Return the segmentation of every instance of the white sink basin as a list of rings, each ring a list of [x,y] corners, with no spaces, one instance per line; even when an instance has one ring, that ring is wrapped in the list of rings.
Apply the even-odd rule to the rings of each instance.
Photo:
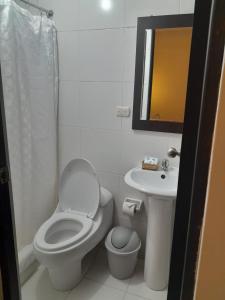
[[[155,171],[144,170],[138,167],[130,170],[125,176],[125,182],[130,186],[137,190],[145,193],[152,196],[163,198],[176,198],[177,193],[178,175],[178,168],[171,168],[165,172],[161,170]]]
[[[166,289],[168,285],[171,250],[173,231],[175,208],[175,201],[177,193],[178,175],[178,168],[171,168],[166,172],[161,170],[155,171],[144,170],[140,168],[133,168],[124,177],[126,183],[133,188],[146,194],[148,198],[148,224],[146,240],[145,270],[144,275],[147,286],[154,290],[162,290]]]

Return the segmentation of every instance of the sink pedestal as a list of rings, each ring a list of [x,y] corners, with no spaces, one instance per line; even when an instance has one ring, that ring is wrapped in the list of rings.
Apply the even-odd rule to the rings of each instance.
[[[125,182],[130,186],[137,190],[146,194],[148,198],[147,205],[148,203],[148,227],[146,241],[145,270],[145,280],[148,287],[154,290],[162,290],[166,289],[168,285],[170,262],[171,251],[175,209],[175,200],[177,195],[178,173],[178,168],[174,167],[169,168],[166,172],[162,170],[153,171],[149,170],[144,170],[139,167],[129,170],[125,176]]]
[[[148,224],[146,245],[145,268],[144,274],[145,280],[148,287],[154,290],[162,290],[166,289],[168,285],[169,275],[170,262],[172,239],[173,230],[174,214],[174,205],[175,199],[169,199],[157,198],[149,197],[148,206]]]

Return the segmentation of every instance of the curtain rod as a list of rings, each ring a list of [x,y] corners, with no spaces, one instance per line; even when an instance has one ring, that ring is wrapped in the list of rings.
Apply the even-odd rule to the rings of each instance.
[[[26,0],[19,0],[22,2],[41,11],[45,12],[48,18],[53,17],[54,13],[53,10],[49,10],[37,5],[30,2]]]

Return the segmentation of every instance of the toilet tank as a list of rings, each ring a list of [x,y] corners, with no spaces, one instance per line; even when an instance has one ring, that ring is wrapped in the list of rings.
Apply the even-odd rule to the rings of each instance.
[[[101,196],[100,203],[100,208],[102,211],[102,219],[103,217],[102,223],[105,224],[105,228],[107,228],[107,230],[106,232],[111,228],[113,219],[113,211],[114,205],[113,198],[112,194],[108,190],[103,187],[101,187],[100,190],[100,198]]]
[[[109,202],[113,202],[113,197],[111,193],[112,192],[109,192],[106,188],[102,187],[100,189],[100,207],[103,208],[109,204],[111,203]]]

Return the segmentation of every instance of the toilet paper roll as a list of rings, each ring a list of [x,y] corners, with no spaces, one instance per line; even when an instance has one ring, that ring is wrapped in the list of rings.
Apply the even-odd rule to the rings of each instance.
[[[134,216],[136,212],[136,206],[137,205],[126,202],[124,202],[123,205],[123,209],[122,207],[123,214],[133,217],[131,216]]]

